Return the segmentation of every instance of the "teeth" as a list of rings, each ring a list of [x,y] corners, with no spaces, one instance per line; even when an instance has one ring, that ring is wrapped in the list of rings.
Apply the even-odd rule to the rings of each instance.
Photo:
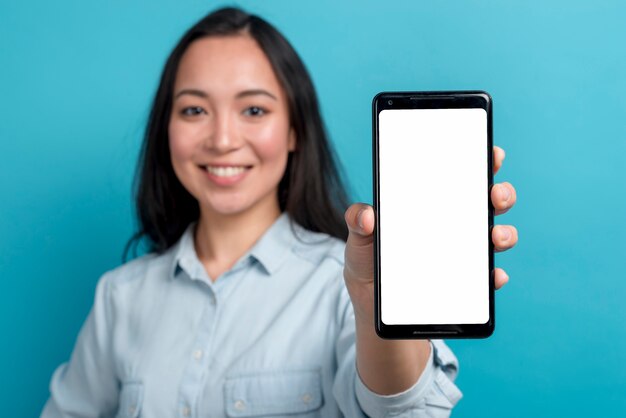
[[[234,176],[240,174],[245,171],[245,166],[239,166],[235,167],[231,166],[227,167],[220,167],[206,166],[206,170],[212,174],[221,177],[227,177]]]

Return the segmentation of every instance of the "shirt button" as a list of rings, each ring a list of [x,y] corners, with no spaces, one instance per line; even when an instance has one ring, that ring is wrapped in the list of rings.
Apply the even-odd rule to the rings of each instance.
[[[199,349],[198,349],[193,352],[193,356],[196,360],[200,360],[201,359],[203,355],[203,351]]]
[[[187,406],[185,406],[182,410],[183,415],[186,417],[190,416],[191,412],[190,408]]]
[[[245,402],[242,400],[236,400],[234,404],[235,409],[239,410],[240,411],[244,410],[246,407]]]
[[[309,403],[312,399],[312,398],[311,394],[307,393],[302,396],[303,403]]]
[[[128,408],[128,414],[132,416],[135,414],[136,410],[136,406],[133,405]]]

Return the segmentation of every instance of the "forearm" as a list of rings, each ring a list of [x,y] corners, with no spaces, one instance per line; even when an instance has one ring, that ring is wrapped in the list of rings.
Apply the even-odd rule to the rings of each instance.
[[[383,395],[393,394],[402,392],[414,385],[422,374],[430,355],[431,346],[428,340],[388,340],[382,339],[375,333],[373,319],[362,319],[356,318],[356,328],[357,368],[359,374],[365,385],[374,392]]]
[[[373,291],[371,303],[366,304],[373,309],[360,310],[355,307],[356,334],[357,368],[358,372],[364,384],[372,391],[378,394],[387,395],[403,392],[415,384],[425,368],[430,355],[431,345],[428,340],[388,340],[380,338],[376,333],[374,328],[373,307]],[[358,289],[347,289],[360,293]]]

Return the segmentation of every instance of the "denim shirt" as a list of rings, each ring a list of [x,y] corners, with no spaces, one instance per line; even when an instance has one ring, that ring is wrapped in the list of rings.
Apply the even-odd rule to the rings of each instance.
[[[51,395],[42,412],[43,417],[254,417],[266,416],[331,417],[446,417],[462,395],[453,382],[459,369],[457,359],[442,341],[433,339],[430,359],[419,380],[404,392],[393,395],[379,395],[368,389],[357,374],[354,314],[343,276],[345,242],[328,236],[306,230],[293,223],[284,212],[252,248],[215,282],[209,278],[195,251],[193,235],[196,223],[191,223],[178,242],[161,255],[150,253],[103,274],[98,283],[93,307],[80,331],[71,358],[54,372],[50,386]]]

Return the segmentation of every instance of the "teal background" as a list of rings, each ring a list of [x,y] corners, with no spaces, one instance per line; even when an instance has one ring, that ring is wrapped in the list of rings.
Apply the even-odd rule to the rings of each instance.
[[[462,363],[457,383],[465,394],[453,414],[459,417],[621,417],[626,409],[626,273],[626,46],[626,3],[618,1],[326,1],[304,2],[267,0],[236,3],[267,18],[289,38],[307,64],[316,85],[329,131],[344,165],[354,200],[371,201],[371,99],[379,90],[485,89],[494,98],[494,139],[508,154],[497,181],[511,181],[519,192],[516,208],[496,221],[518,226],[520,242],[514,250],[496,256],[496,264],[506,269],[512,280],[497,294],[495,334],[490,339],[449,342]],[[55,367],[69,358],[77,333],[91,306],[96,282],[102,273],[120,264],[123,247],[134,228],[130,185],[147,111],[165,58],[185,29],[222,2],[198,1],[3,1],[0,5],[0,331],[1,414],[7,417],[36,417],[48,396],[48,383]]]

